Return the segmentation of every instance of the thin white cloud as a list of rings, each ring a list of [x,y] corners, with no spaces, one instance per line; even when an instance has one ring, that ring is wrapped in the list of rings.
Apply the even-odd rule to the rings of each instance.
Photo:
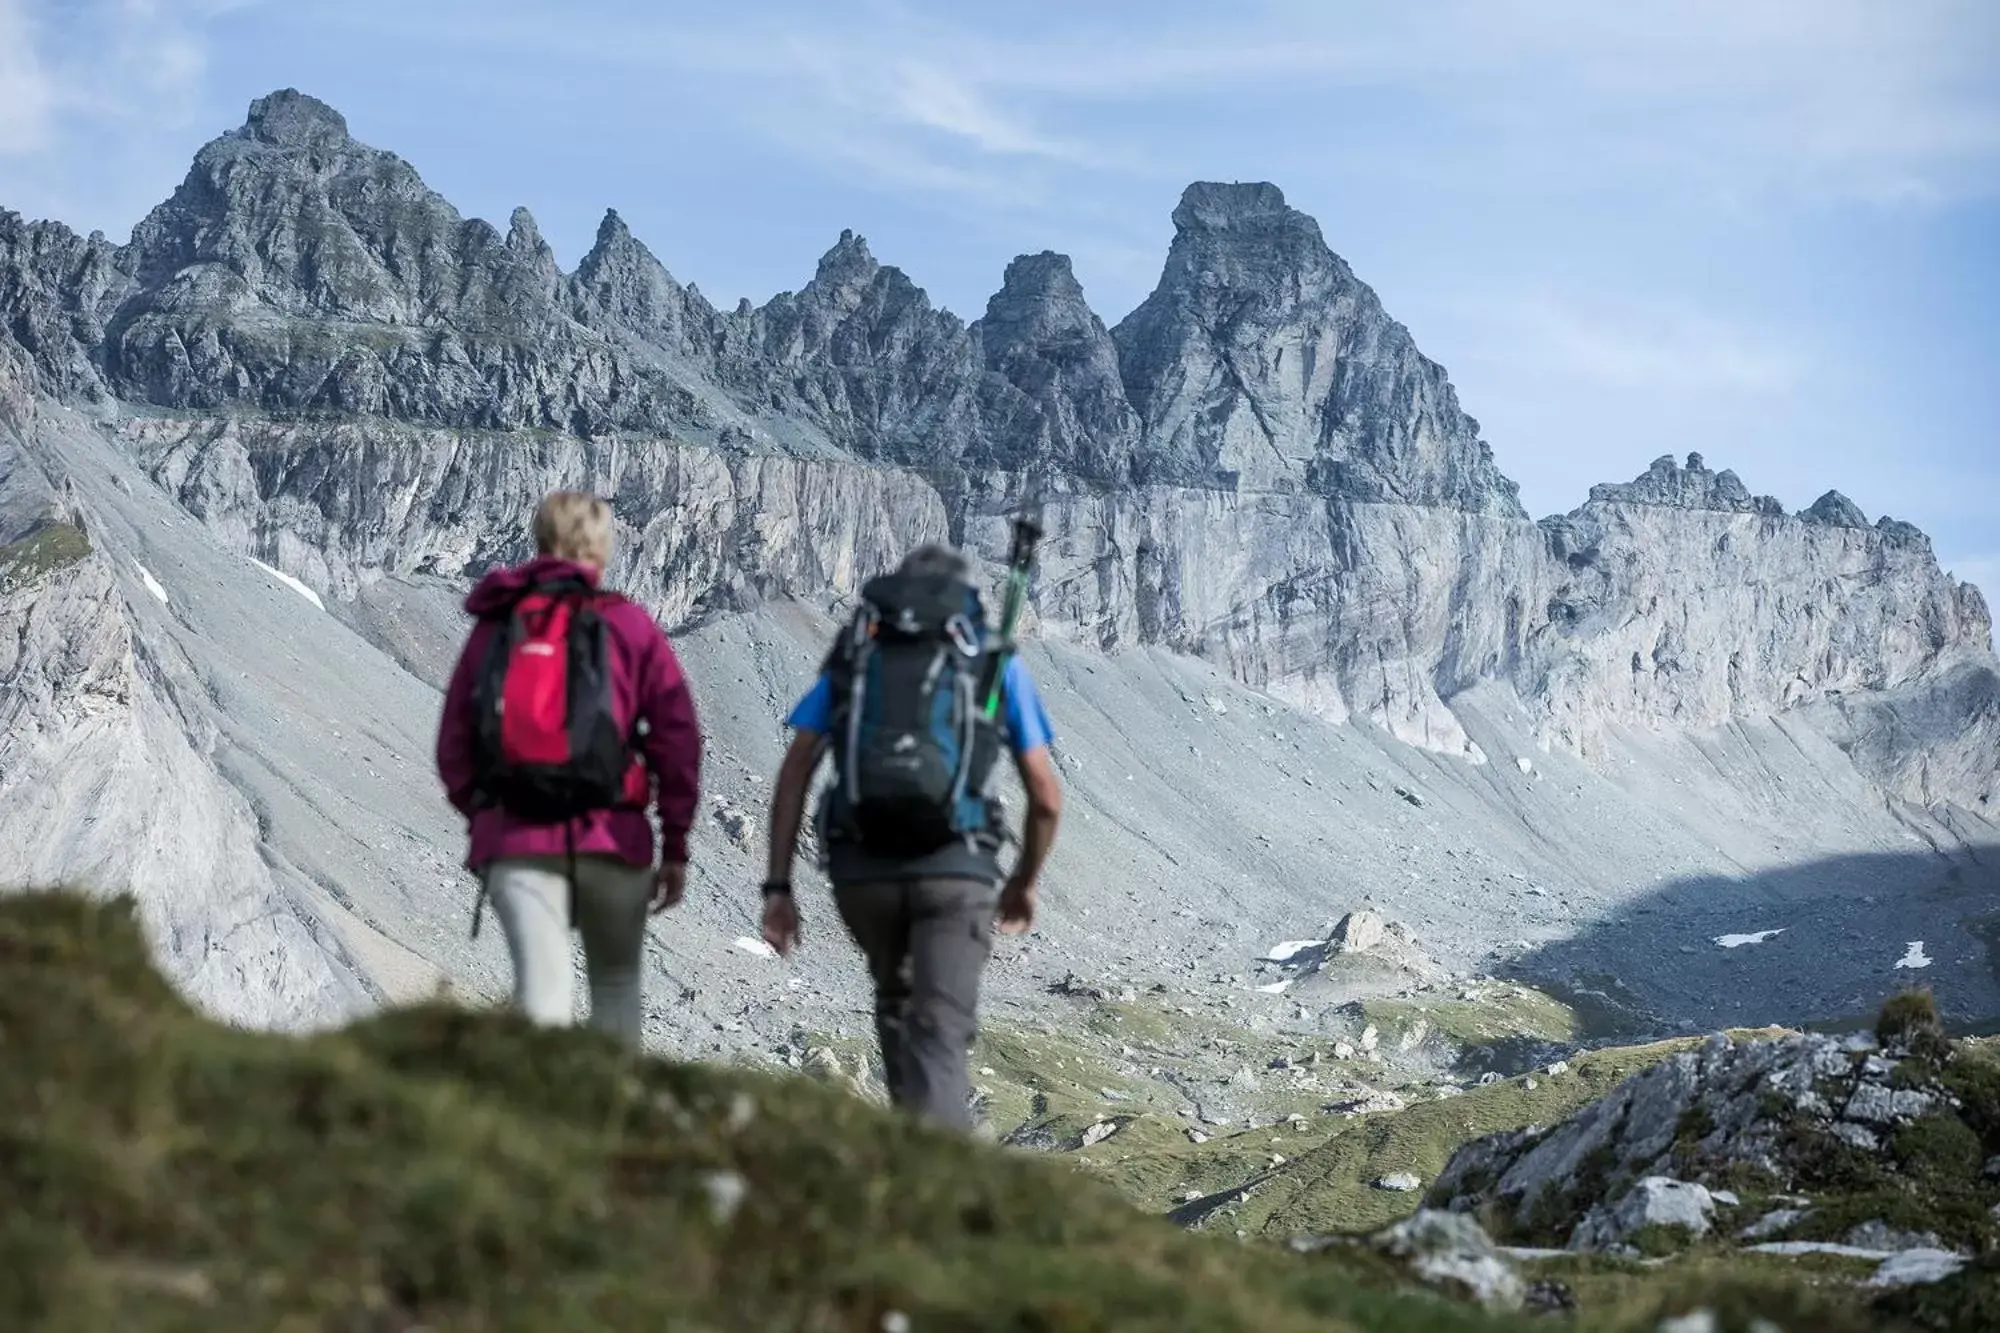
[[[55,69],[57,102],[63,115],[141,126],[185,123],[207,68],[207,54],[194,25],[226,7],[207,0],[83,0],[68,7],[68,20],[78,37]]]
[[[207,72],[209,58],[199,29],[206,20],[247,6],[257,0],[0,0],[0,146],[20,152],[57,151],[66,131],[87,123],[149,128],[185,123]]]
[[[0,204],[106,232],[126,227],[161,198],[185,167],[188,130],[208,120],[209,27],[216,18],[262,0],[0,0]]]
[[[1001,108],[984,91],[942,67],[918,61],[895,61],[888,88],[874,95],[910,124],[956,137],[982,152],[1010,156],[1035,156],[1077,160],[1087,159],[1083,150],[1042,133],[1025,118]]]
[[[1519,189],[1528,175],[1694,192],[1737,206],[1762,197],[1925,203],[2000,189],[2000,4],[1978,0],[1445,0],[1417,7],[1398,0],[1248,0],[1226,8],[1182,6],[971,10],[872,0],[707,19],[439,2],[425,6],[347,5],[339,21],[469,44],[491,43],[653,69],[708,90],[709,105],[791,152],[819,154],[837,136],[842,163],[887,186],[988,201],[1049,170],[1138,171],[1161,179],[1187,175],[1186,112],[1212,103],[1217,133],[1255,133],[1265,95],[1288,99],[1270,135],[1296,138],[1321,117],[1329,162],[1377,151],[1386,135],[1432,171]],[[1369,88],[1375,111],[1353,122],[1339,94]],[[1417,138],[1390,104],[1450,128]]]
[[[910,41],[902,31],[874,32],[864,28],[857,37],[811,30],[779,37],[753,30],[674,36],[671,56],[686,78],[711,80],[722,86],[783,87],[785,97],[734,102],[734,110],[767,137],[817,162],[837,162],[881,184],[952,196],[975,207],[1027,211],[1046,193],[1048,173],[1063,170],[1116,168],[1113,148],[1088,136],[1051,133],[1020,91],[980,77],[973,47],[963,40],[939,42]]]
[[[962,147],[997,155],[1036,153],[1090,166],[1172,159],[1171,144],[1148,143],[1145,128],[1091,113],[1108,103],[1181,102],[1235,91],[1323,93],[1363,85],[1428,99],[1464,127],[1463,144],[1441,163],[1461,172],[1494,160],[1491,139],[1509,137],[1508,156],[1528,151],[1607,175],[1670,173],[1715,194],[1849,197],[1887,203],[1934,200],[1992,188],[2000,158],[2000,78],[1990,54],[2000,47],[2000,7],[1985,0],[1685,0],[1607,5],[1600,0],[1451,0],[1441,7],[1379,2],[1330,7],[1304,0],[1269,0],[1210,21],[1074,20],[1024,39],[1013,17],[991,27],[877,7],[821,24],[795,17],[785,42],[739,27],[676,35],[676,48],[741,76],[803,79],[785,86],[794,97],[836,102],[858,133],[892,135],[927,129],[954,130]],[[1068,136],[1045,129],[1068,118],[1078,123]]]
[[[1687,305],[1592,301],[1541,293],[1468,313],[1485,328],[1484,353],[1489,359],[1619,388],[1729,391],[1757,394],[1779,394],[1796,386],[1810,365],[1805,352],[1776,335]]]
[[[36,31],[24,0],[0,0],[0,157],[37,151],[49,143],[54,98],[51,82],[43,65]]]

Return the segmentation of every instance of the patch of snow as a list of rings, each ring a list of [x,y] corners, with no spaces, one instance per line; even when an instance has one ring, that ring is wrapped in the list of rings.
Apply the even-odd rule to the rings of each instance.
[[[749,937],[738,937],[733,942],[733,947],[744,952],[762,957],[773,958],[777,956],[775,949],[765,941]]]
[[[1271,947],[1263,957],[1261,961],[1278,962],[1285,962],[1304,950],[1322,946],[1328,942],[1321,940],[1295,940],[1281,942]]]
[[[1905,953],[1894,966],[1898,969],[1916,969],[1928,967],[1933,960],[1925,954],[1923,940],[1909,942]]]
[[[1281,994],[1293,984],[1293,979],[1288,978],[1276,982],[1256,987],[1257,991],[1268,994]]]
[[[163,587],[148,568],[135,559],[134,564],[141,576],[145,587],[162,605],[167,605],[169,601],[167,593]]]
[[[1532,775],[1535,771],[1533,761],[1525,756],[1517,757],[1516,764],[1519,771],[1525,775]]]
[[[1409,1172],[1399,1172],[1383,1176],[1374,1182],[1375,1188],[1395,1192],[1410,1192],[1419,1189],[1422,1183],[1419,1177]]]
[[[1732,949],[1746,945],[1760,944],[1784,932],[1784,927],[1756,932],[1739,934],[1728,934],[1714,938],[1712,942],[1724,949]]]
[[[318,609],[324,612],[325,608],[320,595],[295,577],[250,556],[251,563],[275,578],[298,593]]]

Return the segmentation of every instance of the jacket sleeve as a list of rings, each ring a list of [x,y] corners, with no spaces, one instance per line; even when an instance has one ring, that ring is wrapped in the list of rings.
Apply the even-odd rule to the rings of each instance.
[[[445,693],[435,747],[435,764],[452,806],[469,819],[473,812],[475,761],[474,677],[490,631],[485,625],[476,625],[459,657]]]
[[[641,689],[640,715],[648,725],[642,743],[645,760],[656,781],[656,806],[661,828],[663,862],[684,864],[688,858],[687,840],[698,806],[702,738],[689,684],[668,640],[655,623],[653,652],[648,653]]]

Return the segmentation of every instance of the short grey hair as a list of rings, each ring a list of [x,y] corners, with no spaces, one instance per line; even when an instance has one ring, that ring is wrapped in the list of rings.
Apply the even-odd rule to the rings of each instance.
[[[931,542],[916,547],[903,558],[898,570],[901,574],[918,577],[947,577],[963,581],[970,580],[970,564],[962,553],[945,543]]]

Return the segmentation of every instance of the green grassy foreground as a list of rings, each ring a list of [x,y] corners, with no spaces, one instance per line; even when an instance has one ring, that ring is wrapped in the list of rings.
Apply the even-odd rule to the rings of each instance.
[[[584,1329],[607,1328],[876,1330],[896,1310],[916,1329],[1483,1329],[1510,1326],[1406,1287],[1387,1266],[1358,1253],[1309,1259],[1188,1236],[1062,1166],[925,1131],[812,1080],[625,1058],[585,1031],[536,1031],[508,1015],[422,1005],[333,1033],[300,1039],[227,1029],[193,1014],[155,971],[128,905],[37,894],[0,901],[0,1217],[0,1327],[11,1329]]]
[[[1387,1261],[1354,1246],[1312,1254],[1182,1232],[1057,1159],[999,1150],[920,1128],[814,1079],[625,1057],[587,1031],[538,1031],[507,1014],[418,1005],[307,1039],[229,1029],[194,1014],[155,971],[128,902],[36,893],[0,903],[0,1329],[429,1331],[640,1329],[957,1330],[1490,1330],[1550,1328],[1546,1319],[1493,1316],[1415,1287]],[[1866,1328],[1850,1300],[1828,1300],[1771,1267],[1576,1273],[1591,1298],[1569,1327],[1623,1333],[1702,1305],[1730,1313],[1725,1329],[1768,1314],[1789,1330]]]

